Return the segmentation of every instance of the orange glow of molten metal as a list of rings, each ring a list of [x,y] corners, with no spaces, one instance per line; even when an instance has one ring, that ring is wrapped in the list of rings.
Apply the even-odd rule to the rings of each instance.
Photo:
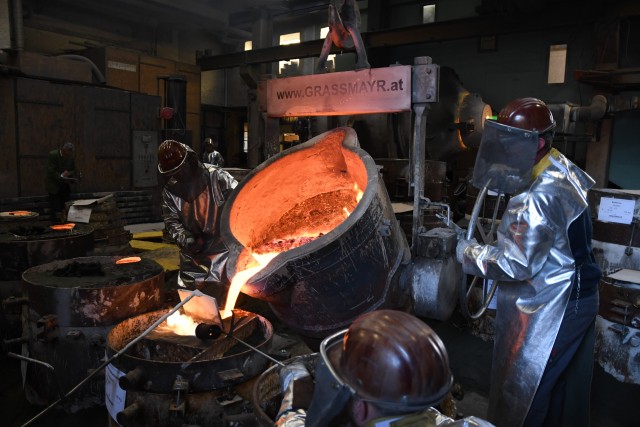
[[[357,183],[354,183],[354,189],[356,192],[356,203],[359,203],[362,198],[364,193],[363,192],[358,186]]]
[[[167,327],[174,333],[178,335],[187,336],[194,336],[197,324],[190,316],[181,314],[181,313],[177,311],[171,315],[166,320]]]
[[[345,130],[331,134],[311,147],[292,152],[275,163],[274,169],[266,168],[252,178],[252,185],[246,185],[237,194],[230,212],[230,228],[235,237],[242,245],[243,249],[238,258],[224,309],[221,315],[224,319],[231,315],[239,293],[248,281],[267,266],[272,259],[279,254],[301,247],[325,236],[340,226],[355,210],[364,193],[367,183],[367,172],[365,166],[355,153],[343,146]]]
[[[26,216],[31,215],[31,212],[29,211],[12,211],[7,213],[9,214],[7,215],[16,216]]]
[[[75,223],[67,223],[65,224],[51,225],[50,227],[51,229],[59,231],[60,230],[71,230],[75,227]]]
[[[119,265],[120,264],[126,264],[139,262],[141,261],[141,257],[137,257],[133,256],[135,257],[128,257],[122,258],[116,261],[115,263]]]
[[[224,310],[220,313],[223,319],[231,316],[239,294],[245,283],[252,277],[267,266],[270,261],[280,253],[316,239],[320,236],[329,232],[331,228],[326,229],[314,229],[312,230],[298,229],[295,236],[280,237],[277,243],[267,242],[262,245],[265,248],[272,248],[277,247],[282,250],[259,253],[254,252],[251,254],[258,264],[237,272],[232,279]],[[355,182],[353,188],[355,195],[356,204],[361,200],[363,193]],[[280,246],[283,240],[299,243],[293,243],[289,246]],[[351,213],[346,207],[342,207],[346,219]],[[254,250],[259,251],[260,248]]]
[[[252,277],[267,266],[269,262],[279,254],[278,252],[272,252],[270,253],[260,254],[254,253],[252,254],[258,263],[257,266],[250,267],[235,274],[231,282],[230,288],[228,292],[224,310],[220,313],[223,319],[231,316],[233,308],[234,308],[239,294],[244,284]]]

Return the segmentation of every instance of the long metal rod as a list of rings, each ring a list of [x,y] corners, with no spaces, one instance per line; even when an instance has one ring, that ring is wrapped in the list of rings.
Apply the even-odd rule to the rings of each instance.
[[[84,379],[69,391],[65,395],[54,402],[31,419],[21,426],[23,427],[28,426],[48,412],[62,401],[70,396],[83,386],[87,382],[103,369],[117,358],[123,354],[136,343],[143,338],[195,296],[205,296],[201,292],[196,290],[190,295],[179,303],[167,313],[162,316],[137,337],[131,341],[118,352],[102,363],[99,367],[94,370]]]
[[[268,355],[257,348],[234,336],[222,331],[221,333],[233,339],[265,357],[275,363],[279,365],[284,367],[286,365],[285,364]]]

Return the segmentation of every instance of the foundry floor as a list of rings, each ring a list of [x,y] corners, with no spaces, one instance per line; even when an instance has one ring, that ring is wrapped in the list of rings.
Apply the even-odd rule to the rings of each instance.
[[[460,416],[476,415],[483,418],[486,414],[489,378],[493,342],[484,340],[471,333],[460,315],[456,313],[448,322],[440,322],[424,319],[442,338],[448,350],[455,381],[462,386],[465,395],[456,405]],[[640,385],[625,384],[617,381],[595,363],[592,388],[591,427],[639,427],[640,423],[635,407],[640,401]],[[20,370],[20,364],[17,360],[0,355],[0,426],[10,427],[23,425],[45,408],[29,405],[22,390]],[[100,427],[109,425],[109,416],[104,406],[69,414],[61,410],[51,410],[30,425],[37,426]],[[162,223],[127,226],[134,236],[142,236],[158,246],[150,245],[144,249],[139,249],[140,243],[132,241],[132,246],[145,256],[156,260],[169,272],[177,268],[177,250],[173,246],[154,241],[163,227]],[[293,357],[311,351],[302,341],[283,326],[271,312],[267,304],[257,300],[246,298],[242,308],[261,314],[274,324],[274,336],[279,337],[278,346]]]

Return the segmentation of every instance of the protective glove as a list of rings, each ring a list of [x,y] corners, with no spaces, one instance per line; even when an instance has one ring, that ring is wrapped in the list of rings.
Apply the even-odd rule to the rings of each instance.
[[[190,236],[185,239],[184,250],[192,254],[197,254],[202,251],[204,244],[204,239],[201,237]]]
[[[456,248],[456,257],[458,262],[462,264],[464,257],[464,252],[467,247],[478,244],[477,240],[474,238],[470,239],[472,240],[460,239],[459,241]]]
[[[277,427],[304,427],[306,420],[306,411],[302,409],[297,409],[299,410],[287,412],[279,417],[276,421],[274,425]]]

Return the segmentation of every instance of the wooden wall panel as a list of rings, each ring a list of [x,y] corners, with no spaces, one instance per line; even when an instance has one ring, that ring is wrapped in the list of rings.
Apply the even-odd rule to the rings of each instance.
[[[55,83],[37,79],[11,77],[0,79],[0,111],[5,121],[0,130],[0,178],[3,184],[0,188],[0,198],[47,196],[44,184],[48,152],[59,148],[66,140],[74,143],[77,170],[83,173],[83,179],[72,187],[72,193],[114,192],[132,190],[132,125],[148,132],[160,132],[158,114],[160,97],[144,95],[122,90],[102,87]]]
[[[17,149],[15,113],[14,101],[15,97],[15,79],[0,78],[0,114],[3,119],[3,123],[0,127],[0,159],[0,191],[0,197],[10,197],[15,196],[18,192],[17,165]]]
[[[94,48],[83,51],[82,55],[87,57],[92,60],[105,77],[107,85],[138,93],[139,87],[139,53],[125,49],[108,46],[106,47]]]
[[[131,95],[131,124],[132,130],[154,130],[159,129],[160,123],[160,119],[158,114],[160,106],[161,98],[156,96],[133,93]]]
[[[19,196],[45,195],[44,182],[46,160],[50,151],[56,149],[66,141],[71,141],[78,147],[80,136],[74,132],[75,121],[73,105],[75,104],[75,92],[69,89],[73,86],[50,83],[46,81],[30,79],[17,79],[16,100],[18,139],[18,155]]]
[[[140,93],[152,95],[158,95],[163,97],[164,93],[164,86],[163,82],[158,82],[158,76],[167,76],[175,74],[175,65],[174,61],[145,55],[140,55],[139,62],[140,66],[139,75],[140,80],[139,85],[139,89]]]
[[[77,167],[83,171],[83,181],[77,186],[82,187],[83,191],[113,191],[129,189],[131,185],[131,135],[130,112],[130,93],[112,89],[96,88],[76,88],[81,93],[78,97],[78,132],[83,135],[83,151],[77,150]]]

